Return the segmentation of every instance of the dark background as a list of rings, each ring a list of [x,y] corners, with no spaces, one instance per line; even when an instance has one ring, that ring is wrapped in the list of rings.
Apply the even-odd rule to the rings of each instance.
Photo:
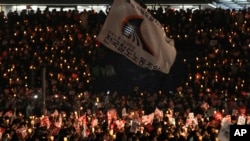
[[[184,65],[183,60],[185,55],[181,51],[177,51],[176,59],[169,73],[168,74],[157,71],[148,70],[148,69],[140,67],[133,63],[125,57],[108,49],[104,47],[103,48],[107,55],[101,57],[99,65],[103,66],[108,65],[113,65],[115,72],[114,76],[96,76],[93,82],[93,87],[98,91],[117,91],[120,93],[124,94],[133,92],[135,87],[138,87],[139,92],[140,91],[155,92],[160,90],[163,92],[167,93],[176,89],[176,87],[180,86],[185,78],[187,74],[186,66]]]

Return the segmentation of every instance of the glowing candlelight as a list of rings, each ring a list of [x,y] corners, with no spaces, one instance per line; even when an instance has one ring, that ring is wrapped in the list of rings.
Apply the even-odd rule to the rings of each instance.
[[[32,129],[30,127],[28,130],[29,135],[30,134],[32,133]]]
[[[143,134],[143,130],[144,132],[143,128],[141,128],[140,133]]]
[[[109,132],[111,136],[115,133],[114,132],[112,128]]]
[[[168,122],[164,121],[164,125],[168,124],[166,123]]]
[[[76,110],[75,113],[75,117],[78,118],[78,114]]]
[[[9,123],[9,119],[7,119],[6,122],[7,126]]]
[[[34,119],[32,119],[30,123],[31,123],[32,127],[34,127],[35,121],[34,123]]]
[[[201,141],[202,141],[203,137],[200,135],[198,140]]]
[[[215,129],[214,133],[215,132],[217,135],[218,133],[218,129]]]
[[[54,141],[54,136],[50,136],[50,141]],[[67,139],[67,138],[66,137],[66,139]],[[65,140],[65,139],[64,138],[64,140]]]

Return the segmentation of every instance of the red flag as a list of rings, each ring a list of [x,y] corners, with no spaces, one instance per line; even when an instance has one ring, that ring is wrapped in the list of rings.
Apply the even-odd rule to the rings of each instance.
[[[241,91],[241,95],[246,96],[247,96],[248,93],[245,91]]]
[[[107,116],[109,121],[113,119],[116,120],[117,118],[117,114],[116,109],[110,109],[109,111],[108,109]]]
[[[71,77],[75,79],[76,77],[77,79],[78,75],[77,73],[73,73],[72,72]]]
[[[116,120],[115,122],[116,126],[119,130],[124,128],[125,124],[126,121],[124,120]]]
[[[247,111],[246,106],[243,105],[239,107],[239,111],[240,115],[245,116]]]
[[[84,127],[84,129],[87,125],[87,122],[86,115],[84,115],[78,118],[77,119],[74,123],[74,125],[73,125],[76,131],[76,132],[80,132],[80,127]]]
[[[9,117],[10,119],[13,115],[13,111],[7,111],[4,116],[5,117]]]
[[[80,131],[80,126],[78,122],[74,122],[74,125],[73,125],[77,133],[81,132]]]
[[[54,125],[59,128],[61,128],[62,124],[62,116],[60,115],[57,122],[56,120],[54,124]]]
[[[41,118],[40,122],[40,126],[44,127],[42,126],[44,126],[48,127],[46,128],[49,129],[51,124],[48,116],[45,116]]]
[[[86,115],[84,115],[78,118],[78,122],[80,126],[84,126],[88,124],[87,123]]]
[[[0,131],[0,140],[2,140],[3,135],[5,132],[5,128],[2,128],[1,126]]]
[[[220,112],[216,112],[216,114],[215,112],[213,116],[215,120],[222,120],[223,116]]]
[[[58,133],[59,133],[61,128],[57,127],[58,126],[53,125],[50,130],[50,133],[53,135],[58,135]]]
[[[153,121],[154,117],[154,113],[150,113],[152,114],[142,116],[142,122],[144,125],[151,124]]]
[[[62,126],[62,117],[60,114],[58,121],[55,121],[51,129],[51,134],[54,135],[58,135],[58,133],[59,133]]]
[[[156,108],[154,113],[156,118],[159,118],[161,121],[163,118],[163,111],[157,108]]]
[[[98,119],[94,118],[96,119],[93,118],[91,123],[92,127],[94,127],[98,125]]]
[[[148,124],[146,125],[145,126],[145,130],[151,133],[152,132],[154,131],[155,127],[153,125],[149,124]]]
[[[55,110],[53,114],[53,116],[57,117],[59,114],[58,110]]]
[[[20,127],[22,128],[18,128],[16,131],[17,135],[21,138],[23,139],[27,137],[28,133],[27,132],[27,127]]]

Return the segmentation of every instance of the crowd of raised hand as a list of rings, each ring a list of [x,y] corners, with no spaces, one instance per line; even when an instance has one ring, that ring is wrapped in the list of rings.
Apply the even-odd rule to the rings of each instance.
[[[249,60],[250,48],[250,9],[234,10],[216,9],[194,10],[184,10],[160,9],[148,9],[151,14],[164,26],[167,36],[174,39],[177,52],[181,57],[185,69],[177,73],[185,73],[180,85],[168,93],[160,90],[150,93],[140,88],[126,95],[119,95],[113,90],[109,96],[104,92],[96,92],[92,82],[94,81],[93,68],[98,65],[103,65],[102,61],[106,53],[113,53],[108,51],[102,52],[105,48],[95,39],[105,20],[107,13],[103,12],[70,10],[66,11],[42,11],[24,10],[20,13],[14,12],[0,13],[0,78],[1,82],[0,93],[0,105],[3,113],[1,117],[1,131],[3,139],[14,140],[21,139],[25,135],[20,135],[19,131],[26,131],[25,140],[61,140],[65,139],[72,140],[103,140],[108,138],[113,140],[116,133],[116,140],[161,140],[187,140],[191,139],[216,140],[220,126],[214,118],[214,113],[221,113],[221,117],[232,114],[231,123],[236,124],[241,113],[245,118],[247,123],[249,106],[250,84],[250,64]],[[131,132],[132,125],[130,121],[135,119],[128,117],[124,118],[121,113],[124,107],[129,114],[144,110],[144,115],[148,115],[154,112],[156,107],[163,111],[164,115],[162,120],[155,119],[152,124],[154,128],[137,124],[138,132]],[[126,124],[123,130],[116,130],[110,135],[110,128],[107,122],[107,112],[111,107],[116,109],[118,119],[124,119]],[[83,138],[83,127],[79,130],[73,125],[78,123],[78,118],[86,113],[90,114],[87,116],[99,118],[98,123],[93,131],[90,124],[88,124],[89,134]],[[46,104],[47,112],[42,111],[43,106],[40,98],[34,100],[34,95],[41,96],[41,88],[42,79],[39,71],[46,66]],[[194,128],[183,128],[189,113],[193,113],[198,122]],[[61,117],[62,119],[59,133],[52,136],[51,128]],[[41,126],[42,116],[49,116],[50,130],[45,126]],[[171,110],[176,124],[169,122],[169,114]],[[108,76],[114,74],[107,70],[101,72]],[[56,109],[59,113],[54,120],[52,114]],[[205,103],[209,104],[208,109],[201,106]],[[246,112],[239,111],[244,107]]]

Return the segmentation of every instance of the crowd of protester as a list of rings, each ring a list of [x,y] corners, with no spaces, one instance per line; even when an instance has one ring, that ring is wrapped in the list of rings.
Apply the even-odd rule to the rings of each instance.
[[[15,11],[6,13],[0,12],[0,78],[1,82],[0,95],[1,118],[0,125],[0,137],[4,140],[64,140],[123,140],[134,141],[138,140],[149,141],[153,140],[166,141],[170,140],[187,141],[195,140],[216,141],[224,118],[230,116],[230,124],[241,124],[239,117],[246,119],[244,124],[248,124],[250,85],[250,64],[249,60],[250,50],[250,9],[234,10],[226,9],[182,10],[160,9],[149,9],[150,13],[163,24],[167,36],[175,40],[176,53],[182,56],[185,69],[179,72],[186,74],[179,86],[167,92],[159,90],[154,92],[148,92],[137,87],[129,93],[121,95],[116,91],[95,91],[92,82],[100,75],[108,78],[116,74],[113,67],[102,63],[106,55],[111,52],[107,50],[95,39],[103,24],[109,11],[104,12],[68,10],[70,11],[24,10],[19,14]],[[43,79],[40,75],[42,68],[46,68],[46,109],[41,98],[42,94],[41,88]],[[153,112],[154,116],[152,121],[148,123],[142,120],[146,115],[149,119]],[[110,119],[111,110],[115,110]],[[189,124],[188,119],[194,120]],[[94,124],[95,118],[99,121]],[[115,121],[124,122],[119,124]]]

